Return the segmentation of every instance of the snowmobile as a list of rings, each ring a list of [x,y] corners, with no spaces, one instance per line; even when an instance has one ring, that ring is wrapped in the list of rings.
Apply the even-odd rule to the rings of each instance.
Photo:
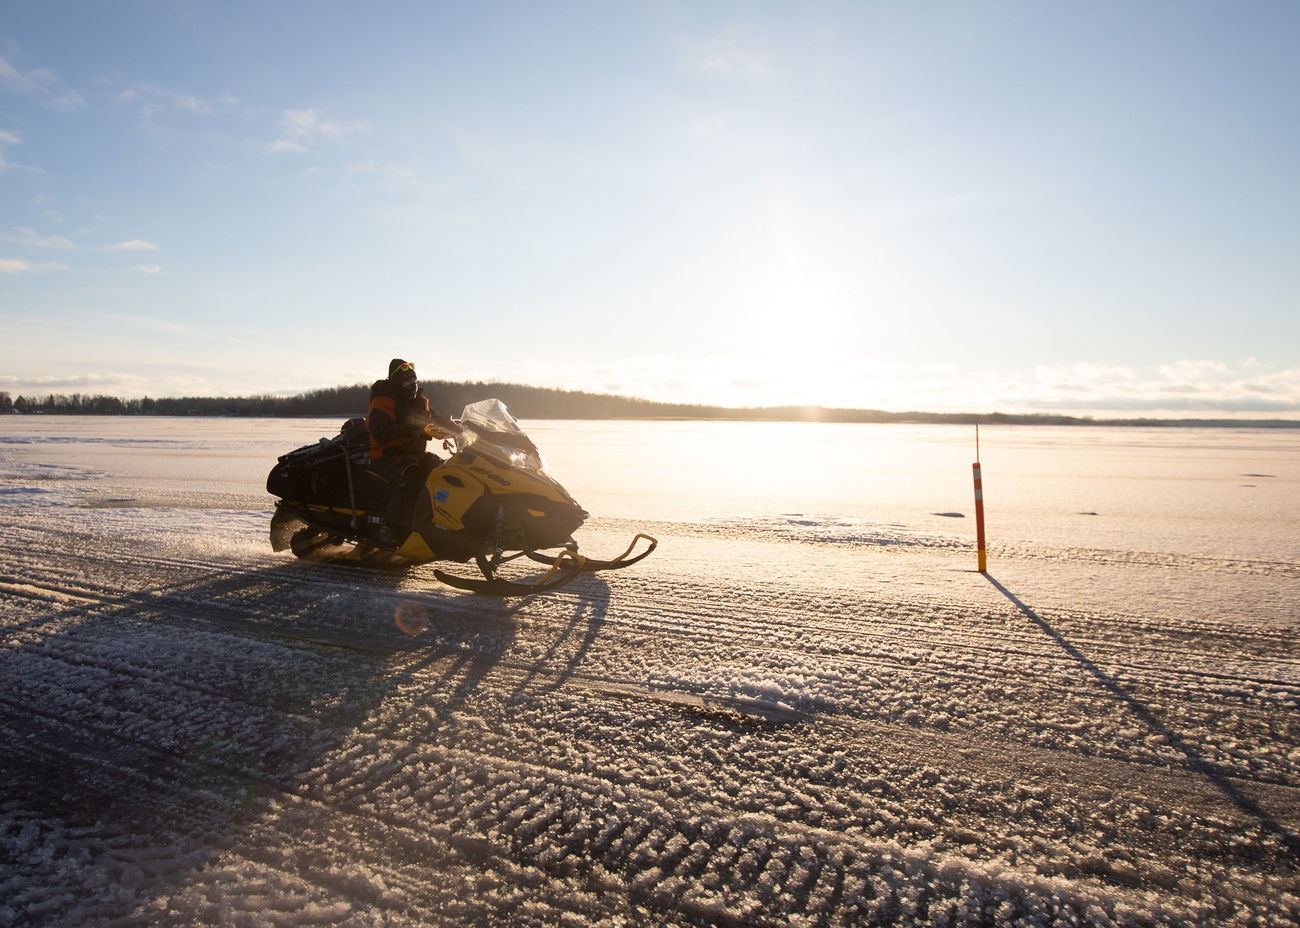
[[[612,560],[596,560],[580,555],[573,535],[589,515],[545,469],[537,448],[500,400],[490,399],[466,406],[459,420],[439,418],[425,430],[429,438],[442,438],[447,460],[428,454],[426,465],[414,464],[396,479],[371,463],[367,430],[363,418],[347,419],[337,435],[282,455],[267,478],[267,491],[277,498],[270,528],[271,547],[310,560],[341,560],[381,566],[403,566],[437,561],[476,562],[483,578],[466,578],[435,569],[436,579],[455,588],[490,595],[523,595],[557,589],[585,573],[628,567],[647,557],[658,544],[650,535],[637,534],[625,552]],[[549,568],[539,579],[524,583],[497,575],[502,564],[525,557]],[[634,555],[639,543],[645,542],[644,550]]]

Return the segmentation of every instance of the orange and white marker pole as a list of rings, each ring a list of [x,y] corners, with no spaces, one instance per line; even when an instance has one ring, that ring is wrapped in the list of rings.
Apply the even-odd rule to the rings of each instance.
[[[977,545],[978,569],[980,573],[987,573],[987,559],[981,465],[979,459],[979,435],[978,424],[976,424],[976,460],[972,465],[973,473]]]

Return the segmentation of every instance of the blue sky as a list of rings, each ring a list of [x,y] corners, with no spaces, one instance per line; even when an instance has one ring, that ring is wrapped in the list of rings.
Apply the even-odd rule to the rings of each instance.
[[[908,409],[1271,415],[1300,415],[1300,4],[1289,2],[487,2],[52,2],[7,5],[0,39],[0,389],[16,393],[81,392],[139,395],[282,393],[375,379],[396,354],[414,360],[422,377],[505,380],[684,401],[751,405],[799,403]]]

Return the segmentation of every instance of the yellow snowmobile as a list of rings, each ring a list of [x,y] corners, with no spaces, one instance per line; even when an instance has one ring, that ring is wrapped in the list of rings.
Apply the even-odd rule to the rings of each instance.
[[[573,534],[589,516],[557,481],[546,473],[538,449],[499,400],[491,399],[468,405],[459,420],[440,419],[427,430],[451,454],[444,462],[429,455],[433,468],[414,466],[398,485],[370,463],[364,419],[348,419],[337,436],[282,455],[268,477],[267,490],[277,499],[269,533],[275,551],[290,550],[299,557],[403,565],[435,561],[476,562],[483,578],[464,578],[435,569],[438,580],[459,589],[494,595],[521,595],[557,589],[583,573],[627,567],[645,558],[658,546],[655,538],[639,533],[623,554],[612,560],[594,560],[579,554]],[[497,576],[502,564],[524,557],[550,568],[540,579],[522,583]],[[641,541],[646,548],[633,556]]]

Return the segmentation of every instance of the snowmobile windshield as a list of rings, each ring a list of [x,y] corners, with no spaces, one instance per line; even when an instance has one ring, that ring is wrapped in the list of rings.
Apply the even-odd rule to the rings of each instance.
[[[505,404],[497,399],[488,399],[465,406],[459,421],[464,432],[457,442],[461,450],[472,446],[479,451],[495,455],[522,469],[539,472],[545,468],[537,448],[508,410]]]

